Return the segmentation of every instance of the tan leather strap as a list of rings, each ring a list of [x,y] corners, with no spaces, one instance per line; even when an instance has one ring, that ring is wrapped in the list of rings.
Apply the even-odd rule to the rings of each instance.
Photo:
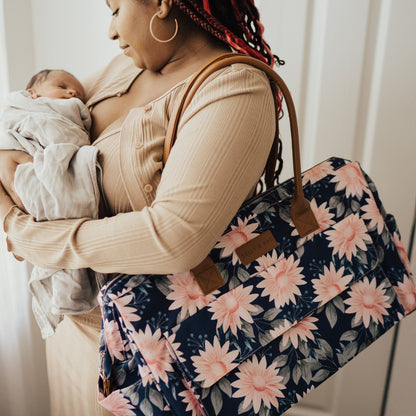
[[[200,85],[205,81],[208,76],[220,69],[227,66],[238,63],[248,64],[264,71],[270,79],[282,93],[288,110],[291,135],[295,190],[291,205],[291,218],[300,236],[303,237],[318,229],[319,226],[307,200],[305,198],[303,193],[301,172],[300,153],[299,137],[296,112],[292,98],[289,90],[285,83],[279,75],[267,65],[259,60],[248,56],[237,53],[228,53],[216,57],[195,74],[185,87],[178,104],[173,111],[168,127],[164,145],[163,162],[165,164],[176,139],[178,126],[180,119]]]

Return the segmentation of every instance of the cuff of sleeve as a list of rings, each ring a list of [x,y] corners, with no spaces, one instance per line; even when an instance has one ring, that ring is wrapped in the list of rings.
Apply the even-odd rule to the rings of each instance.
[[[20,210],[16,204],[11,206],[4,217],[2,225],[3,227],[4,232],[7,233],[7,226],[6,221],[7,223],[8,218],[13,210],[16,208],[18,210]]]
[[[12,212],[15,211],[22,212],[18,206],[16,205],[12,205],[6,214],[3,221],[3,229],[6,234],[6,239],[7,251],[12,252],[11,245],[7,236],[7,229],[8,231],[7,223],[10,217]],[[23,258],[12,253],[15,258],[15,259],[19,261],[23,261],[24,260]]]

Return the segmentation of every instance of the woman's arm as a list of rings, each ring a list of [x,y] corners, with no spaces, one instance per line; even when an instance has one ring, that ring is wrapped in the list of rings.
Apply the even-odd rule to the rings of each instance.
[[[177,141],[166,165],[153,203],[142,210],[99,220],[80,219],[38,223],[14,207],[4,222],[9,238],[9,244],[14,253],[42,267],[51,268],[71,268],[90,267],[100,272],[149,273],[161,274],[185,271],[199,264],[209,252],[261,175],[273,140],[275,128],[275,113],[273,99],[267,77],[258,70],[242,65],[235,65],[216,75],[198,91],[181,122]]]

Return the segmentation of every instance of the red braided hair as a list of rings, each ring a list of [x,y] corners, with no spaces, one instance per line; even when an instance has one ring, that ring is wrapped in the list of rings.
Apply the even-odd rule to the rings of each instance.
[[[176,6],[195,23],[216,38],[225,43],[240,53],[254,57],[273,67],[275,63],[282,65],[285,62],[280,60],[278,56],[273,55],[269,46],[263,38],[264,27],[260,22],[259,13],[254,3],[254,0],[173,0]],[[278,130],[276,127],[276,147],[272,153],[274,153],[274,159],[269,157],[268,165],[270,162],[275,170],[276,161],[279,161],[279,167],[273,177],[264,178],[269,187],[272,182],[278,181],[278,177],[282,167],[281,146]],[[277,112],[277,119],[281,115],[282,105],[282,96],[280,91],[273,87]]]
[[[256,58],[272,66],[276,63],[281,64],[285,63],[272,53],[269,46],[263,38],[264,28],[260,21],[258,9],[256,7],[253,0],[174,0],[175,4],[183,13],[187,15],[198,25],[218,39],[225,43],[237,51]]]

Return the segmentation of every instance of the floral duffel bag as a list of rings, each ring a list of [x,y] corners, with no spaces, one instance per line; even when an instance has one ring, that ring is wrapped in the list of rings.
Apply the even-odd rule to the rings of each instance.
[[[290,180],[244,205],[210,254],[226,285],[205,296],[191,272],[163,276],[121,275],[102,288],[100,301],[103,315],[101,339],[100,403],[116,415],[279,415],[344,365],[416,307],[416,294],[408,261],[394,218],[385,214],[373,183],[361,170],[357,163],[333,158],[314,167],[303,175],[304,191],[319,224],[319,229],[306,239],[299,236],[291,221],[289,207],[294,181]],[[242,265],[235,250],[244,241],[252,240],[266,231],[272,234],[278,246],[248,265]]]
[[[416,309],[416,292],[407,255],[403,247],[394,217],[385,212],[374,184],[356,162],[332,157],[301,174],[298,131],[294,106],[286,86],[275,72],[255,59],[237,54],[228,54],[213,61],[192,79],[180,103],[186,103],[172,119],[179,118],[192,92],[203,78],[220,66],[242,61],[263,69],[284,95],[291,124],[294,178],[271,188],[245,203],[239,210],[207,258],[200,266],[186,273],[166,275],[118,275],[101,289],[99,300],[103,317],[100,345],[99,402],[115,415],[165,416],[279,416],[356,356],[406,315]]]

